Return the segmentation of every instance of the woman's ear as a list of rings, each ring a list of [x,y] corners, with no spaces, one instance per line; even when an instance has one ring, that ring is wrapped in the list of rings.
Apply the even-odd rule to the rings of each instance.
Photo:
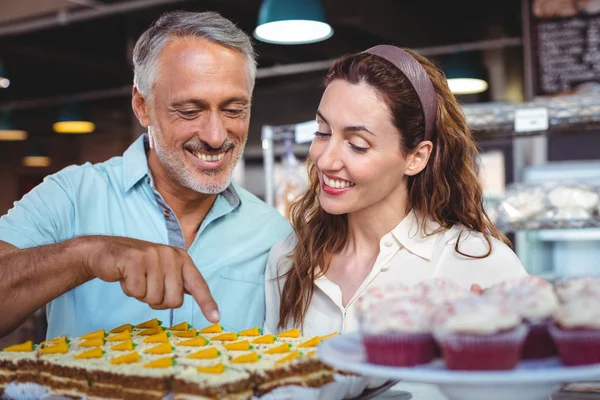
[[[432,152],[433,147],[433,143],[430,141],[422,141],[416,148],[409,156],[408,163],[405,172],[406,175],[412,176],[416,175],[422,171],[426,166]]]

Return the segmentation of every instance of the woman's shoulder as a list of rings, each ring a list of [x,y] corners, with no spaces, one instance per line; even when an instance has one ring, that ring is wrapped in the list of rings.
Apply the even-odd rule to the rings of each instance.
[[[457,241],[460,252],[474,256],[482,256],[488,253],[491,245],[491,252],[488,257],[495,259],[503,259],[518,260],[517,256],[511,248],[504,242],[490,235],[486,236],[481,232],[468,229],[461,224],[456,224],[444,233],[444,243],[455,248]]]
[[[280,258],[288,255],[293,251],[297,244],[297,240],[296,235],[292,232],[273,246],[270,251],[270,257]]]
[[[273,246],[270,251],[267,266],[267,275],[281,275],[282,270],[287,269],[291,266],[291,261],[289,257],[295,248],[297,243],[296,235],[292,232]]]

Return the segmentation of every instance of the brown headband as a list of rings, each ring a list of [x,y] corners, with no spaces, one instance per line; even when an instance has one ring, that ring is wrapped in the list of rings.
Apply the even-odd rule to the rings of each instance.
[[[424,140],[431,140],[432,138],[435,125],[437,110],[437,97],[432,83],[427,73],[421,64],[407,52],[397,47],[389,45],[378,45],[363,52],[381,57],[395,65],[409,80],[416,92],[421,104],[425,120],[425,131]]]

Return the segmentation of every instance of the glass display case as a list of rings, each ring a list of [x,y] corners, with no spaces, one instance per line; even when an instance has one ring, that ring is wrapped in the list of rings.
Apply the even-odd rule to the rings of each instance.
[[[596,209],[592,211],[592,217],[585,221],[578,219],[569,224],[569,220],[562,220],[560,225],[554,228],[541,226],[536,229],[518,229],[514,231],[515,239],[515,249],[524,266],[530,273],[551,278],[580,275],[600,275],[600,219],[598,215],[598,204]],[[524,176],[524,184],[549,184],[557,182],[584,183],[600,189],[600,161],[578,161],[576,162],[559,162],[527,167]]]

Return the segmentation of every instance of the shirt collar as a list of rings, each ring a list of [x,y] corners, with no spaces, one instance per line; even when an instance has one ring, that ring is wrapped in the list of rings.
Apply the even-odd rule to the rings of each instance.
[[[393,229],[391,233],[400,243],[403,246],[412,253],[420,257],[428,260],[432,260],[434,246],[438,237],[438,234],[430,234],[440,228],[440,225],[428,218],[425,233],[421,228],[422,221],[417,215],[415,211],[411,210],[401,222]]]
[[[129,148],[125,152],[123,156],[124,174],[123,179],[125,191],[128,191],[143,178],[150,175],[146,153],[149,143],[148,134],[143,134],[131,144]]]
[[[147,133],[143,133],[139,138],[135,140],[125,152],[123,156],[124,174],[124,187],[125,191],[129,191],[134,186],[141,180],[146,177],[151,177],[147,157],[147,152],[149,149],[149,138]],[[238,207],[242,202],[235,184],[231,183],[219,196],[225,199],[232,210]]]

